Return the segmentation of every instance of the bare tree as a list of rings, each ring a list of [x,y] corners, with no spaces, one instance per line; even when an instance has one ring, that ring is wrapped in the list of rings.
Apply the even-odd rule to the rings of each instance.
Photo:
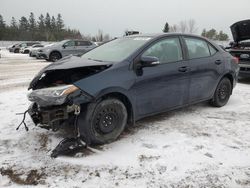
[[[169,31],[174,33],[178,32],[178,27],[175,23],[173,26],[170,26]]]
[[[196,23],[194,19],[190,19],[189,21],[188,19],[188,33],[191,33],[192,34],[197,32],[198,28],[196,27]]]
[[[187,33],[196,33],[198,29],[196,26],[196,23],[194,19],[191,19],[187,21],[186,20],[180,21],[178,25],[174,24],[175,25],[170,26],[170,32],[174,32]]]
[[[82,38],[85,40],[91,40],[92,38],[93,37],[89,34],[87,35],[82,35]]]
[[[189,30],[188,29],[187,21],[181,21],[179,24],[179,30],[181,33],[185,33]]]
[[[98,34],[96,36],[96,41],[101,42],[103,41],[103,32],[100,28],[98,31]]]

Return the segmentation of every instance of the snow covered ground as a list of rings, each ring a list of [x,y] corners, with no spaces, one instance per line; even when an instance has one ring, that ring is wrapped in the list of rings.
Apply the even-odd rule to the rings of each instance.
[[[222,108],[211,107],[206,103],[196,105],[144,119],[136,123],[135,127],[129,127],[116,142],[96,148],[98,152],[85,151],[70,157],[59,157],[55,159],[50,158],[50,152],[68,132],[51,132],[34,126],[29,117],[26,119],[30,130],[26,132],[23,126],[16,132],[16,128],[23,116],[17,116],[16,113],[23,112],[28,108],[29,103],[26,97],[28,83],[37,72],[48,63],[42,60],[37,61],[23,54],[11,54],[5,50],[1,50],[0,69],[0,187],[25,187],[39,184],[39,187],[155,187],[230,187],[234,188],[241,187],[250,187],[250,79],[238,83],[228,104]]]

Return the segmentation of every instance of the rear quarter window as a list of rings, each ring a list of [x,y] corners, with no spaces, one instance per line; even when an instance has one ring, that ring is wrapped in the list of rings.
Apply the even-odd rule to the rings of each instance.
[[[211,57],[212,56],[217,53],[217,49],[215,49],[212,45],[208,44],[210,53]]]

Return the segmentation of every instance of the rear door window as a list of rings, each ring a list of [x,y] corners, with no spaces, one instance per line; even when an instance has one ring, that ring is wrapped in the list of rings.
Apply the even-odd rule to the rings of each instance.
[[[184,37],[185,42],[186,42],[189,58],[190,59],[199,58],[208,57],[210,56],[210,52],[207,42],[203,40],[195,38]]]
[[[158,58],[160,63],[167,63],[179,61],[183,59],[182,51],[179,39],[178,37],[173,37],[175,38],[169,38],[163,39],[157,42],[147,49],[142,55],[143,57],[146,56],[151,56],[156,57]]]
[[[87,41],[76,41],[76,46],[90,46],[91,44],[91,42]]]

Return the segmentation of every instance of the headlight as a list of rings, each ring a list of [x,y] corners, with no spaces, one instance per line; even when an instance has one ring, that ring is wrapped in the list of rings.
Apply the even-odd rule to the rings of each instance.
[[[80,89],[73,85],[65,85],[63,86],[51,87],[42,89],[38,89],[33,91],[29,94],[28,95],[28,99],[33,102],[36,102],[41,106],[60,105],[64,103],[68,95]]]

